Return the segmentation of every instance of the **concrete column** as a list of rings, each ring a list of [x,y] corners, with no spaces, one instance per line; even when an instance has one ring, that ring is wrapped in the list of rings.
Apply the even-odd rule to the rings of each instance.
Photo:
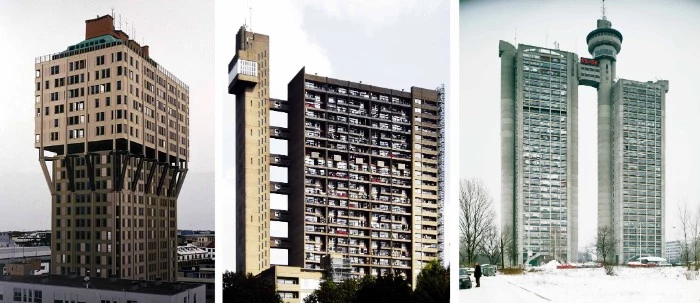
[[[509,228],[512,234],[513,240],[513,248],[517,253],[520,249],[520,236],[517,232],[517,226],[515,216],[516,197],[515,192],[516,185],[515,178],[515,136],[516,132],[515,121],[515,66],[516,48],[511,44],[504,41],[500,41],[499,46],[499,55],[501,59],[501,187],[501,225],[503,229]],[[522,254],[518,253],[518,264],[522,264]]]
[[[612,184],[613,180],[612,167],[612,116],[611,98],[612,86],[615,72],[613,62],[608,58],[602,58],[598,61],[601,72],[601,77],[598,89],[598,123],[597,127],[598,131],[598,227],[608,226],[612,226]]]

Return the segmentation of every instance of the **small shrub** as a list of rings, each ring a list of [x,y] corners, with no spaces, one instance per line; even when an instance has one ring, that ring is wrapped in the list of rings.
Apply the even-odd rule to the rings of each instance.
[[[516,267],[513,267],[509,268],[502,268],[500,272],[505,275],[518,275],[523,274],[523,268]]]
[[[699,272],[690,270],[691,271],[688,271],[684,272],[684,276],[685,276],[687,280],[697,280],[698,276],[698,273]]]
[[[607,263],[604,267],[606,275],[613,276],[617,275],[616,274],[615,271],[615,267],[612,265],[608,264]]]

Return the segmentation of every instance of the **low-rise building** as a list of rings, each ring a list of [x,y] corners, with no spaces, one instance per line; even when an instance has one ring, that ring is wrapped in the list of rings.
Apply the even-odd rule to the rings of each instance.
[[[681,241],[675,240],[677,241],[672,241],[666,242],[665,247],[665,256],[669,263],[678,263],[682,261],[682,256],[681,254],[682,250],[681,245]]]
[[[213,241],[206,246],[207,257],[212,260],[215,260],[215,242]]]
[[[206,249],[192,244],[188,244],[183,246],[178,246],[177,249],[178,263],[186,261],[195,261],[208,259],[208,255]]]
[[[322,273],[317,271],[312,271],[293,266],[287,266],[275,265],[260,273],[258,276],[269,281],[275,285],[277,291],[280,295],[285,303],[300,303],[315,290],[319,288],[323,278]]]
[[[203,284],[194,284],[178,282],[131,280],[112,278],[82,277],[75,275],[9,276],[0,277],[0,302],[43,302],[66,303],[93,303],[117,302],[140,303],[144,302],[155,303],[206,303],[205,287]]]
[[[30,260],[24,260],[6,264],[2,271],[4,275],[13,275],[17,276],[26,275],[40,275],[49,273],[49,268],[50,264],[48,260],[43,261],[40,259],[32,259]]]

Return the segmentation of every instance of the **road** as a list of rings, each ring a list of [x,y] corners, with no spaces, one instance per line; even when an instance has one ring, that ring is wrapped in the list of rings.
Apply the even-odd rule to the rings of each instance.
[[[528,290],[511,283],[508,276],[499,275],[491,277],[481,277],[481,287],[478,288],[474,287],[470,289],[463,289],[459,291],[459,302],[463,303],[470,302],[486,303],[495,302],[539,303],[553,302],[547,298],[538,295]],[[476,285],[472,276],[472,286]]]

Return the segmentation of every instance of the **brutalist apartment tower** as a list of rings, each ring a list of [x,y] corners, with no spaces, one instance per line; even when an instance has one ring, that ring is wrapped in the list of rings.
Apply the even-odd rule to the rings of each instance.
[[[598,227],[612,227],[618,241],[614,258],[620,264],[639,254],[663,256],[664,230],[662,220],[664,214],[663,187],[664,114],[665,94],[668,90],[668,81],[640,82],[615,78],[616,58],[621,49],[622,36],[604,16],[587,38],[588,49],[593,58],[579,58],[575,53],[521,44],[516,47],[504,41],[499,44],[501,65],[502,226],[514,233],[513,251],[516,264],[539,260],[576,261],[578,245],[578,85],[596,87],[598,94]]]
[[[272,249],[288,250],[288,265],[307,273],[318,273],[336,281],[368,274],[378,275],[389,272],[403,276],[413,282],[422,267],[429,261],[438,258],[440,204],[438,195],[442,90],[413,87],[408,91],[396,90],[309,74],[302,68],[288,84],[288,100],[269,98],[269,37],[247,31],[242,27],[236,37],[236,53],[229,66],[229,93],[236,94],[236,163],[237,175],[236,222],[237,270],[258,274],[270,268],[270,253]],[[287,167],[289,183],[271,182],[270,178],[270,166]],[[270,221],[288,222],[288,238],[271,237]],[[288,128],[270,126],[270,110],[287,113]],[[270,154],[270,138],[288,141],[288,154]],[[287,195],[288,209],[271,209],[269,195]]]
[[[115,29],[112,15],[106,15],[86,21],[85,39],[61,52],[37,58],[35,66],[35,146],[39,151],[39,161],[52,196],[52,260],[51,273],[101,277],[116,276],[123,278],[174,281],[176,272],[177,199],[186,174],[189,154],[189,88],[149,56],[149,47],[140,45],[119,29]]]

